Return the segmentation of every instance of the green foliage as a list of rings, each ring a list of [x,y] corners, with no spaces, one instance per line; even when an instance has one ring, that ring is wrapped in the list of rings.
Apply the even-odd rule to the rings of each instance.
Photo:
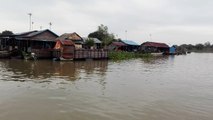
[[[108,45],[113,41],[115,37],[114,34],[108,32],[108,27],[103,25],[102,23],[100,26],[99,25],[97,31],[94,32],[89,34],[88,37],[92,38],[96,38],[102,41],[102,43],[104,46]]]
[[[211,43],[209,41],[205,43],[204,42],[204,46],[208,48],[211,47]]]
[[[131,52],[118,52],[112,51],[114,52],[110,52],[108,56],[109,56],[109,59],[116,60],[124,60],[128,59],[141,58],[149,58],[153,56],[150,54],[137,53]]]
[[[197,50],[203,50],[204,49],[204,45],[202,44],[196,44],[195,47]]]
[[[179,51],[184,50],[184,51],[197,52],[213,52],[213,44],[212,46],[210,42],[206,42],[203,44],[200,43],[195,45],[190,44],[186,45],[188,44],[183,44],[177,47],[178,52]]]
[[[86,39],[85,45],[89,47],[89,48],[93,46],[94,46],[95,43],[93,39],[89,38],[88,39],[87,41]]]
[[[13,35],[13,32],[8,30],[4,30],[6,31],[3,31],[0,35],[6,36],[9,35]]]

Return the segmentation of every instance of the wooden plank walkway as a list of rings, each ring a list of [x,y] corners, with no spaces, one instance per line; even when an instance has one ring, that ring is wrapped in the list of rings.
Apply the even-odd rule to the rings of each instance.
[[[108,57],[108,50],[75,50],[74,60],[75,59],[107,59]]]

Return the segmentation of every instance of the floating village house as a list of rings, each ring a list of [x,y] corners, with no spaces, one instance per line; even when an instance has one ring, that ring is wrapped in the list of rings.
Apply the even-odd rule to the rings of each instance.
[[[54,48],[53,57],[59,60],[72,60],[74,59],[75,49],[75,44],[70,40],[65,40],[57,39],[56,44]]]
[[[117,40],[119,41],[112,42],[108,47],[109,50],[112,51],[121,51],[134,52],[138,51],[138,50],[140,47],[140,45],[133,41],[129,40]]]
[[[112,42],[108,47],[109,50],[112,51],[125,51],[126,50],[126,46],[128,46],[122,42]]]
[[[1,44],[1,50],[10,51],[14,50],[14,49],[26,52],[27,53],[35,53],[38,58],[48,58],[52,57],[52,51],[56,42],[56,37],[57,39],[58,35],[47,29],[45,30],[37,31],[33,31],[16,34],[8,36],[1,37],[0,46]]]
[[[76,33],[72,33],[70,34],[66,33],[57,38],[57,40],[56,44],[54,48],[53,57],[57,59],[58,60],[70,60],[87,59],[104,59],[108,58],[108,52],[107,50],[95,49],[81,49],[83,48],[85,43],[83,38],[82,38]],[[101,44],[101,42],[97,39],[93,39],[95,43],[95,47],[98,48]]]
[[[75,45],[75,49],[82,49],[83,47],[84,42],[82,37],[76,33],[75,32],[73,33],[66,33],[61,35],[58,39],[63,40],[71,40]]]
[[[125,51],[132,52],[138,51],[138,50],[140,47],[140,45],[133,41],[129,40],[121,40],[121,42],[122,42],[126,45],[125,50]]]
[[[176,55],[177,53],[176,47],[177,48],[174,44],[171,48],[170,46],[169,53],[171,55]]]
[[[141,51],[151,53],[168,53],[170,48],[167,44],[163,43],[153,42],[146,42],[142,44],[141,47]]]

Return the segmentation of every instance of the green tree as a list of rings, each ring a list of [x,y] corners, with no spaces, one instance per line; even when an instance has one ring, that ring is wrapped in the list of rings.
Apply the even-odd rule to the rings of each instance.
[[[85,43],[86,46],[90,48],[93,46],[94,46],[95,43],[93,39],[89,38],[88,38]]]
[[[13,32],[8,30],[6,30],[2,32],[1,35],[7,36],[8,35],[13,35]]]
[[[89,38],[96,38],[102,41],[102,43],[104,46],[108,45],[113,41],[115,37],[114,34],[108,32],[108,27],[103,25],[102,23],[100,26],[99,25],[97,31],[93,32],[88,35]]]
[[[210,48],[211,47],[211,43],[209,41],[205,43],[204,42],[204,46],[207,48]]]
[[[204,49],[204,45],[202,44],[196,44],[195,47],[197,50],[203,50]]]

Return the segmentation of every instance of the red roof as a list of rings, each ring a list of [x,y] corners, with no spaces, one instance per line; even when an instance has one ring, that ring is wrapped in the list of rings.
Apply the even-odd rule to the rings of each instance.
[[[113,45],[118,46],[127,46],[122,42],[112,42]]]
[[[169,46],[168,45],[164,43],[150,42],[145,42],[147,43],[143,43],[142,46],[151,47],[165,48],[169,48]]]

